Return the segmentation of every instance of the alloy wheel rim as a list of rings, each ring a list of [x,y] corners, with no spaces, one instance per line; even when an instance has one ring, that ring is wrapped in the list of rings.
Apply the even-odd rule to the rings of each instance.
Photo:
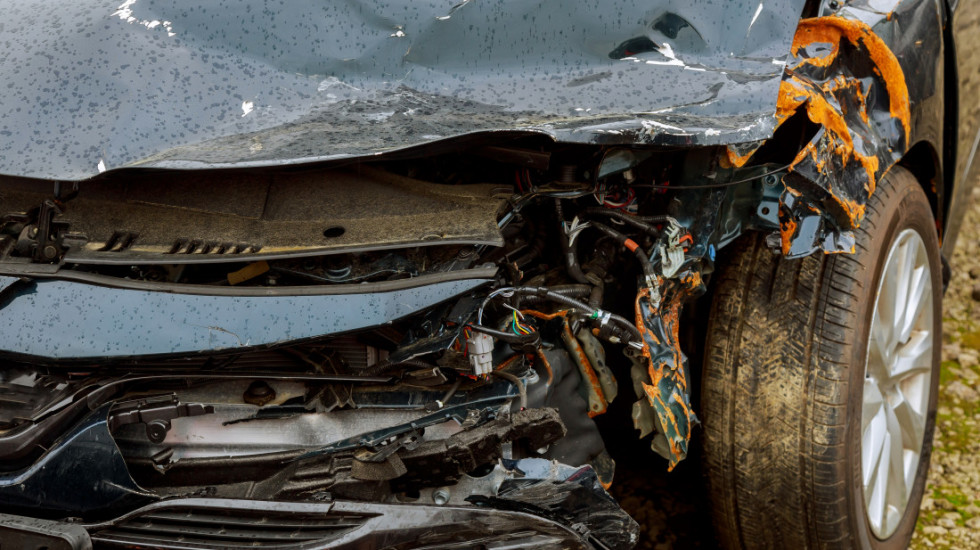
[[[906,229],[897,236],[888,254],[876,295],[867,352],[861,422],[861,469],[866,512],[873,534],[885,540],[895,532],[907,508],[920,462],[932,381],[934,333],[933,284],[927,251],[923,239],[916,230]]]

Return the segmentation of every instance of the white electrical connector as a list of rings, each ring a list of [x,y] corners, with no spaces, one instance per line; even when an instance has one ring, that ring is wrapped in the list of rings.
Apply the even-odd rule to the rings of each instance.
[[[683,248],[679,246],[674,246],[670,248],[666,248],[660,244],[659,249],[662,261],[662,271],[665,278],[670,278],[674,277],[683,265],[685,254]]]
[[[467,354],[471,365],[476,375],[480,376],[492,373],[493,367],[492,353],[494,345],[494,341],[492,337],[483,333],[473,331],[472,336],[466,341],[467,347]]]
[[[680,240],[686,233],[682,226],[673,217],[667,217],[667,225],[664,231],[667,237],[667,245],[662,244],[657,248],[661,258],[661,270],[664,277],[669,279],[673,277],[678,273],[684,262],[685,258],[685,253]]]

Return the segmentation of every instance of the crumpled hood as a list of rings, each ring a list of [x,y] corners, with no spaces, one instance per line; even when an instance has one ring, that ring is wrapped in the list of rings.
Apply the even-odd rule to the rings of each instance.
[[[804,0],[738,1],[625,0],[607,3],[582,0],[433,0],[267,2],[258,0],[223,0],[195,3],[172,0],[76,0],[56,5],[39,0],[13,0],[5,4],[0,38],[0,174],[60,180],[82,180],[107,170],[126,167],[195,168],[272,165],[374,154],[483,131],[525,131],[543,133],[561,141],[588,143],[706,145],[758,141],[772,135],[778,87]]]

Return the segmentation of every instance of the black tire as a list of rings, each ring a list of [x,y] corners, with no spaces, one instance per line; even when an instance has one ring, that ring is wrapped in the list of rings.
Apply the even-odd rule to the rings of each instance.
[[[882,179],[868,204],[866,216],[856,234],[855,254],[817,255],[790,261],[773,254],[758,235],[748,235],[732,246],[719,272],[708,325],[702,389],[705,469],[719,542],[728,549],[906,548],[913,532],[928,469],[935,417],[941,341],[941,283],[939,245],[929,202],[914,176],[897,166]],[[883,541],[873,535],[867,517],[861,481],[861,408],[868,337],[878,283],[892,241],[905,228],[915,229],[924,240],[933,282],[934,325],[932,381],[921,456],[909,503],[895,533]]]

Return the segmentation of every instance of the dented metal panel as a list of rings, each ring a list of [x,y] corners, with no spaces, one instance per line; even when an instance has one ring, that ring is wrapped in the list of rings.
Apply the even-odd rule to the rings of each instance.
[[[487,283],[490,279],[458,277],[454,280],[425,284],[425,277],[412,280],[411,287],[374,293],[360,284],[360,293],[348,294],[290,295],[286,296],[181,294],[146,290],[112,288],[83,283],[54,280],[38,280],[14,288],[4,299],[2,314],[8,319],[20,319],[0,335],[0,352],[54,359],[100,358],[192,353],[259,346],[344,332],[387,323],[415,313]],[[7,286],[17,278],[0,277],[0,284]]]
[[[851,251],[853,247],[852,229],[856,228],[865,215],[865,207],[880,178],[909,149],[911,134],[910,98],[904,69],[889,45],[862,20],[833,15],[800,21],[792,46],[792,56],[780,87],[775,117],[779,126],[799,112],[803,113],[816,128],[813,138],[793,159],[783,180],[785,190],[780,200],[780,248],[783,255],[796,258],[820,250],[830,253]],[[739,167],[752,157],[752,153],[729,148],[729,160]]]
[[[382,6],[363,1],[291,4],[272,8],[261,0],[227,1],[190,5],[163,0],[119,0],[118,5],[83,0],[55,8],[38,0],[7,2],[0,32],[0,80],[6,86],[0,100],[0,174],[79,181],[124,166],[192,168],[269,165],[370,154],[426,144],[475,132],[510,130],[539,133],[563,141],[584,143],[717,144],[758,140],[771,135],[776,93],[803,0],[699,2],[639,1],[604,3],[562,0],[486,2],[396,1]]]

